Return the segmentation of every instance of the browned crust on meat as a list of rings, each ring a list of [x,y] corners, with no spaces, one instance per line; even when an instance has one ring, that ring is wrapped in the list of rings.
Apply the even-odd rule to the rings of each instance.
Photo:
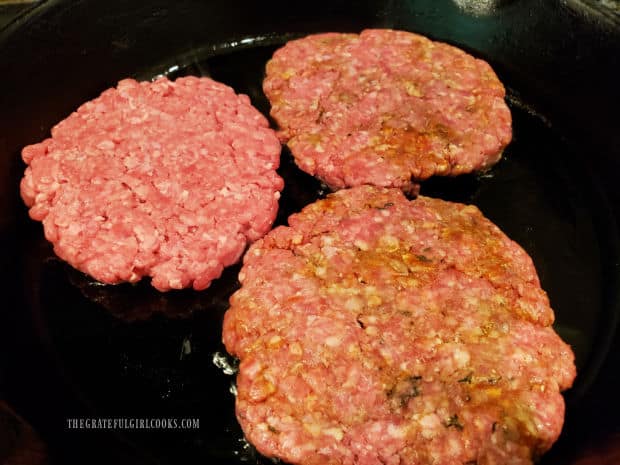
[[[434,175],[454,175],[487,169],[499,160],[502,152],[511,139],[511,114],[504,101],[504,87],[488,64],[467,54],[458,48],[409,32],[385,30],[365,30],[360,35],[333,33],[311,35],[288,43],[276,52],[267,65],[263,88],[272,105],[271,114],[280,126],[280,136],[288,145],[300,168],[320,178],[333,188],[366,184],[411,189],[411,184]]]
[[[562,430],[564,404],[560,391],[570,386],[575,375],[572,350],[552,330],[553,314],[529,256],[481,214],[477,208],[423,197],[410,202],[397,190],[365,186],[341,191],[311,205],[289,219],[290,227],[278,227],[248,250],[240,276],[242,288],[233,295],[224,323],[224,341],[228,350],[241,359],[238,381],[237,416],[249,440],[264,454],[297,464],[342,463],[528,464],[551,446]]]

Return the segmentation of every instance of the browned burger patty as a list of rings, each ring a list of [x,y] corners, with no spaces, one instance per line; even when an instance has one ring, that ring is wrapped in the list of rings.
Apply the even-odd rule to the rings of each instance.
[[[504,88],[489,65],[452,46],[430,40],[414,33],[390,30],[366,30],[359,34],[330,33],[313,35],[289,42],[277,51],[267,65],[263,88],[272,105],[271,114],[280,126],[281,139],[286,141],[299,167],[322,180],[332,188],[370,184],[411,189],[412,183],[436,175],[455,175],[488,168],[499,160],[503,149],[511,141],[511,114],[504,101]]]
[[[570,386],[576,373],[572,353],[551,327],[554,316],[529,256],[473,207],[424,197],[409,202],[399,190],[364,186],[338,191],[289,218],[290,227],[278,227],[248,249],[240,276],[242,288],[233,295],[224,322],[223,340],[229,352],[240,358],[236,415],[247,437],[261,453],[295,464],[380,464],[489,465],[528,464],[551,446],[561,432],[564,414],[562,391]]]
[[[186,77],[172,82],[164,78],[151,83],[125,80],[84,105],[52,129],[52,137],[23,149],[23,159],[28,165],[21,183],[21,194],[32,218],[43,223],[46,238],[53,243],[56,254],[78,269],[105,283],[134,282],[145,276],[152,276],[152,285],[161,291],[190,287],[205,289],[224,267],[238,261],[249,241],[256,240],[269,230],[277,212],[279,195],[284,183],[275,171],[279,164],[280,144],[265,117],[252,107],[246,95],[236,95],[231,88],[207,78]]]

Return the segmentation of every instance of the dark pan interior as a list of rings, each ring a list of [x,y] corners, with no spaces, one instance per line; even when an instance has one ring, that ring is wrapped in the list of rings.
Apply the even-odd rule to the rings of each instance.
[[[513,57],[535,53],[529,40],[515,49],[507,43],[506,30],[516,27],[506,19],[538,4],[534,2],[501,2],[495,17],[470,16],[448,2],[388,2],[362,5],[355,13],[339,2],[331,2],[323,16],[304,8],[285,10],[284,3],[267,4],[273,17],[248,3],[246,15],[234,21],[223,3],[177,2],[174,15],[165,1],[123,10],[115,2],[87,13],[86,2],[77,5],[48,1],[0,35],[0,51],[23,70],[22,80],[9,78],[0,102],[10,135],[0,138],[2,189],[3,294],[8,318],[2,392],[42,434],[58,463],[270,463],[245,442],[234,416],[234,360],[227,357],[221,342],[221,324],[230,294],[238,288],[238,266],[230,267],[208,290],[159,293],[146,284],[102,286],[56,259],[38,224],[30,221],[18,197],[18,184],[24,167],[19,160],[19,147],[46,137],[51,126],[78,105],[128,75],[141,79],[192,74],[209,76],[249,95],[257,109],[268,115],[269,105],[260,88],[265,64],[279,43],[306,33],[328,30],[356,30],[370,26],[405,28],[456,44],[489,61],[507,87],[507,99],[513,114],[514,137],[501,162],[486,174],[428,180],[421,187],[424,195],[475,204],[510,237],[519,243],[532,257],[556,314],[555,329],[575,350],[579,374],[574,387],[566,393],[567,407],[566,426],[558,443],[540,463],[573,464],[592,441],[619,431],[616,361],[620,248],[614,213],[618,193],[601,170],[614,168],[605,164],[614,142],[596,136],[611,122],[586,122],[582,113],[593,103],[580,94],[574,97],[575,117],[565,114],[563,100],[555,99],[562,86],[578,86],[586,76],[575,75],[573,83],[559,82],[553,91],[543,84],[551,72],[550,58],[532,61],[529,71]],[[199,418],[201,428],[187,431],[96,431],[68,429],[68,417],[152,417]],[[321,184],[298,170],[285,148],[279,170],[286,183],[276,224],[285,224],[287,216],[327,193]],[[180,41],[181,32],[165,42],[161,16],[195,32],[193,40]],[[151,47],[144,47],[142,35],[122,28],[132,17],[155,31]],[[549,22],[549,33],[574,19],[569,11]],[[108,42],[84,38],[83,18]],[[58,43],[34,43],[43,29],[57,38]],[[19,60],[18,46],[34,46],[30,60]],[[197,10],[205,23],[218,26],[205,32],[192,17]],[[605,33],[598,31],[597,53],[606,52]],[[113,27],[114,7],[128,15]],[[608,109],[604,101],[593,118],[604,118]],[[532,26],[532,41],[545,34]],[[459,26],[462,36],[456,36],[450,28]],[[47,80],[37,75],[37,70],[48,72]],[[545,79],[528,74],[534,71],[542,72]],[[131,54],[134,47],[142,47],[140,55]],[[599,91],[607,89],[604,75]],[[41,47],[52,55],[36,53]],[[61,42],[65,49],[52,51]],[[596,153],[584,154],[583,146]]]

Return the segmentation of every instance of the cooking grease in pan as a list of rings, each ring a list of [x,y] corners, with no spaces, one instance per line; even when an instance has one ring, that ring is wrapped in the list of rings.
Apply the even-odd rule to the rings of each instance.
[[[56,259],[36,223],[23,222],[24,282],[33,283],[32,304],[55,358],[59,375],[78,399],[81,416],[191,417],[200,419],[200,429],[173,432],[115,431],[113,440],[132,445],[134,463],[270,463],[247,446],[234,416],[234,397],[230,391],[232,378],[213,362],[214,353],[225,353],[221,343],[221,324],[229,296],[238,288],[238,265],[231,267],[204,292],[174,291],[162,295],[143,282],[136,285],[100,286]],[[606,207],[582,167],[576,164],[570,142],[522,104],[516,93],[508,92],[513,118],[514,137],[501,162],[486,173],[455,178],[435,178],[422,184],[421,194],[474,204],[531,255],[556,314],[556,330],[575,350],[579,374],[576,387],[567,394],[570,408],[595,374],[607,319],[601,278],[607,265],[604,257],[616,254],[615,245],[604,236],[600,218],[606,218]],[[261,89],[265,64],[277,46],[253,43],[209,52],[209,56],[184,57],[177,68],[166,66],[170,78],[187,74],[206,75],[232,86],[238,92],[249,94],[254,105],[267,116],[270,107]],[[287,216],[327,193],[318,181],[297,169],[289,152],[284,148],[279,173],[286,180],[276,224],[285,224]],[[153,77],[163,73],[159,68],[139,77]],[[74,443],[74,454],[79,457],[79,442]]]

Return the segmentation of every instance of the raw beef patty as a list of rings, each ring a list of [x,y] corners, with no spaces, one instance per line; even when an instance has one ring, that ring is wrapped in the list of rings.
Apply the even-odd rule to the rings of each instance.
[[[239,260],[248,242],[256,240],[269,230],[277,212],[279,195],[284,183],[275,171],[279,164],[280,144],[265,117],[252,107],[247,96],[237,94],[229,87],[207,78],[187,77],[172,82],[164,78],[151,82],[137,82],[128,78],[84,105],[52,129],[51,138],[24,148],[22,154],[27,167],[21,183],[21,194],[32,219],[42,221],[46,238],[53,243],[56,254],[78,269],[105,283],[134,282],[148,275],[154,287],[162,291],[190,287],[204,289],[221,274],[223,268]]]
[[[299,167],[322,180],[333,189],[364,184],[399,187],[409,191],[416,182],[434,175],[456,175],[488,168],[499,160],[503,149],[511,141],[511,114],[504,100],[505,90],[489,64],[447,44],[436,42],[411,32],[388,30],[365,30],[361,34],[329,33],[313,35],[289,42],[275,53],[267,65],[263,88],[272,105],[271,114],[280,127],[280,136],[288,145]]]
[[[409,202],[400,190],[363,186],[339,191],[311,205],[289,219],[290,227],[278,227],[249,248],[240,276],[242,287],[231,297],[231,306],[225,316],[223,339],[228,351],[240,358],[236,406],[237,417],[247,437],[261,453],[294,464],[383,464],[485,465],[530,464],[558,438],[563,424],[564,402],[560,392],[571,385],[575,375],[572,351],[551,328],[554,316],[529,256],[473,207],[424,197]]]

